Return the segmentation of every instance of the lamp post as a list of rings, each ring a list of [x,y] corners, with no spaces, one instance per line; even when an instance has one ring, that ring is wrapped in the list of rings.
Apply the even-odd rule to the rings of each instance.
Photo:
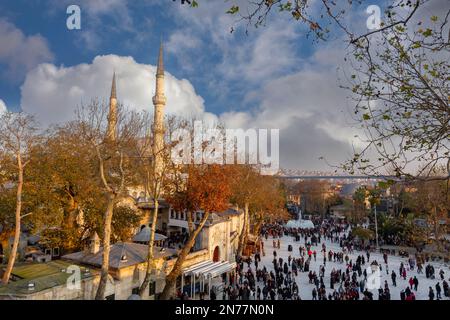
[[[374,215],[375,223],[376,243],[376,247],[378,251],[379,248],[378,236],[378,232],[377,215],[376,204],[374,204]]]
[[[376,247],[378,251],[379,248],[378,227],[377,214],[377,210],[376,206],[380,199],[380,197],[379,190],[375,189],[370,191],[369,190],[368,194],[371,207],[373,207],[374,211],[375,229]]]

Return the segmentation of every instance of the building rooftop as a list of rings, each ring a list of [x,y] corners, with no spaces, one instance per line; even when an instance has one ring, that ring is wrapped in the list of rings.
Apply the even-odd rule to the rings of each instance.
[[[143,209],[154,209],[154,199],[152,198],[139,197],[136,201],[138,208]],[[158,207],[161,209],[169,208],[170,206],[167,202],[167,201],[163,199],[159,199],[158,202]]]
[[[20,294],[27,295],[42,291],[51,288],[63,285],[67,283],[67,279],[73,274],[66,271],[70,266],[74,266],[74,264],[70,262],[59,260],[46,263],[29,263],[16,266],[12,272],[13,278],[18,280],[9,281],[11,282],[6,286],[0,286],[0,296]],[[90,278],[99,273],[94,270],[89,270],[89,273],[84,272],[86,268],[77,265],[81,270],[81,278],[84,279]],[[29,285],[30,283],[34,284],[34,288],[30,289]]]
[[[220,223],[229,221],[229,218],[233,216],[238,216],[244,213],[243,212],[242,210],[237,210],[233,208],[229,208],[229,209],[219,212],[214,212],[210,213],[208,218],[205,224],[206,227],[212,226],[217,224]],[[199,219],[198,218],[195,222],[197,224],[201,223]]]
[[[146,262],[147,261],[148,247],[147,245],[127,242],[125,243],[120,242],[111,246],[110,255],[110,268],[117,269],[123,268]],[[101,247],[98,252],[94,254],[87,251],[82,251],[66,255],[61,258],[72,261],[85,265],[89,265],[95,267],[101,267],[103,256],[103,250]],[[154,255],[155,259],[162,258],[168,258],[177,255],[177,250],[166,248],[154,247]]]
[[[233,208],[230,208],[226,210],[221,212],[217,212],[216,215],[221,216],[237,216],[243,213],[242,210],[238,210]]]
[[[146,226],[137,234],[133,237],[133,242],[148,242],[150,241],[150,237],[151,231],[150,227]],[[159,241],[167,239],[168,238],[164,235],[157,233],[155,233],[155,236],[154,241]]]

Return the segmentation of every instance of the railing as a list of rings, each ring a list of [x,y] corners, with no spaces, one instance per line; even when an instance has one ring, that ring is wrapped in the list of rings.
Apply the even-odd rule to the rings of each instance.
[[[188,226],[188,222],[185,220],[170,218],[169,219],[168,226],[172,226],[186,228],[187,230]]]

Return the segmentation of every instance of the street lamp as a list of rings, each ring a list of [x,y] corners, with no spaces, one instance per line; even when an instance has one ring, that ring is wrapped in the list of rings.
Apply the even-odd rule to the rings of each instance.
[[[371,207],[375,208],[374,209],[375,230],[376,244],[377,251],[379,248],[378,227],[377,216],[377,211],[376,206],[380,199],[379,200],[380,194],[379,196],[379,191],[375,189],[376,190],[373,190],[369,191],[369,196]]]
[[[376,203],[374,206],[374,213],[375,223],[376,243],[376,247],[378,251],[379,248],[378,235],[378,231],[377,216]]]

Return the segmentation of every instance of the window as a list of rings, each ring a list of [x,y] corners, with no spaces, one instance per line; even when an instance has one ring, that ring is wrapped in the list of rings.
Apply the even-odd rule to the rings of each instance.
[[[156,283],[155,281],[151,281],[149,285],[149,296],[151,296],[155,295],[156,291]]]
[[[59,248],[54,248],[53,251],[53,257],[59,257],[60,253],[59,255]]]
[[[139,295],[139,287],[136,287],[132,289],[132,295]]]
[[[113,295],[106,296],[105,299],[106,300],[115,300],[115,294],[111,294]]]

